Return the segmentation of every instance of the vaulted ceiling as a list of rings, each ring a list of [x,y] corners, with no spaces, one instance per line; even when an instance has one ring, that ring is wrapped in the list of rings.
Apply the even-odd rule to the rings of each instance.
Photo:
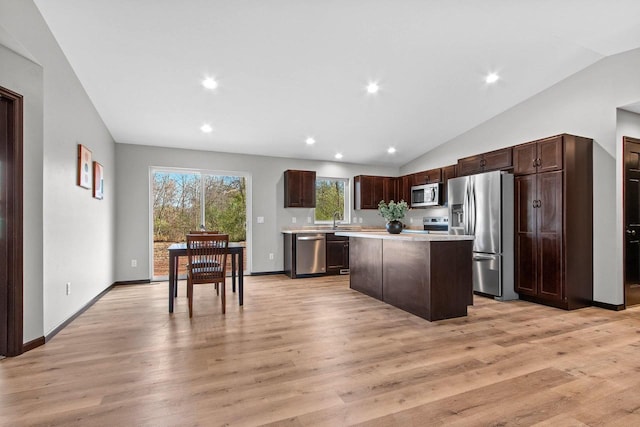
[[[640,46],[640,0],[459,0],[441,1],[419,0],[135,0],[34,0],[116,142],[333,161],[335,153],[342,153],[344,162],[399,166],[455,137],[601,59]],[[205,89],[200,82],[210,76],[219,84],[215,90]],[[368,94],[366,85],[377,81],[379,93]],[[498,73],[499,79],[491,85],[484,81],[489,73]],[[213,130],[206,134],[199,128],[208,123]],[[311,146],[304,141],[311,136],[316,142]],[[389,146],[397,149],[395,154],[387,153]]]

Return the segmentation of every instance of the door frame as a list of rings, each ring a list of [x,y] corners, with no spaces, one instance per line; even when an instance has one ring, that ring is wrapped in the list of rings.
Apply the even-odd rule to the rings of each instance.
[[[623,305],[625,309],[628,308],[627,303],[627,293],[626,270],[626,259],[627,255],[626,244],[627,238],[626,233],[627,225],[626,204],[626,182],[627,178],[625,158],[624,154],[626,151],[627,144],[630,142],[640,144],[640,139],[627,136],[622,136],[622,175],[623,173],[622,182],[622,211],[623,219],[622,234],[623,268],[622,276],[623,296]]]
[[[0,325],[7,328],[7,356],[16,356],[22,354],[23,350],[23,172],[23,96],[0,86],[0,97],[10,100],[8,150],[7,181],[7,223],[12,225],[7,228],[7,238],[9,249],[7,255],[7,306],[8,316],[6,325]]]

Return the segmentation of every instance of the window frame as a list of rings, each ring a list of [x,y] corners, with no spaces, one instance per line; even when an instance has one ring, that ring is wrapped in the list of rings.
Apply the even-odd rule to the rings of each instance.
[[[338,177],[316,176],[316,182],[323,180],[338,181],[344,183],[344,200],[343,213],[344,211],[343,219],[339,220],[339,224],[351,224],[351,208],[350,210],[351,202],[350,195],[351,182],[350,178]],[[318,220],[316,217],[316,208],[313,208],[314,212],[313,219],[315,225],[324,225],[333,224],[333,220]],[[317,193],[316,195],[316,207],[317,205]]]

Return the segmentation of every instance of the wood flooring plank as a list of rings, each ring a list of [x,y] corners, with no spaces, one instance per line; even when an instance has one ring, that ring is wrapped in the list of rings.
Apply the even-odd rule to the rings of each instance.
[[[184,282],[180,281],[174,314],[167,313],[167,282],[115,287],[46,344],[16,358],[0,359],[0,425],[86,426],[91,425],[182,426],[337,426],[512,425],[575,426],[640,425],[640,306],[617,312],[591,307],[570,312],[521,301],[500,302],[476,296],[468,316],[432,323],[349,289],[347,275],[292,280],[283,275],[245,277],[245,305],[240,308],[228,282],[227,315],[222,315],[216,291],[205,286],[197,288],[193,319],[188,317]]]

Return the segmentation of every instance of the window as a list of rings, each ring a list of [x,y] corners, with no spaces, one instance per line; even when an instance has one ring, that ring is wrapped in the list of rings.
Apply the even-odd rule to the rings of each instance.
[[[227,172],[170,169],[160,170],[151,169],[152,219],[152,276],[155,280],[168,276],[168,246],[174,243],[185,241],[185,235],[192,230],[199,230],[202,225],[208,230],[216,230],[229,235],[229,240],[233,242],[247,242],[247,189],[248,179],[240,173],[234,175]],[[185,272],[184,263],[179,266],[179,275]],[[244,264],[249,267],[247,259]]]
[[[349,200],[348,196],[349,192],[349,180],[344,178],[338,178],[316,177],[316,196],[315,223],[332,223],[336,212],[339,213],[338,219],[343,223],[349,223],[350,219]]]

